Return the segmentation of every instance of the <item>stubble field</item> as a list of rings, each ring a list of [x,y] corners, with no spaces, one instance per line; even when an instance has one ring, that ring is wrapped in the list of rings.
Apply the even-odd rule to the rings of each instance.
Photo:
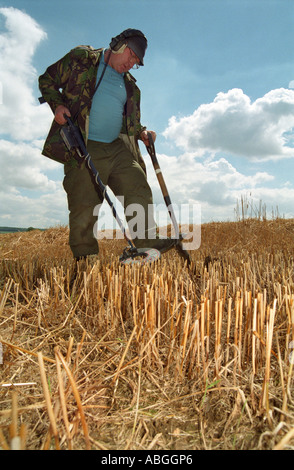
[[[74,266],[68,244],[68,228],[59,227],[46,230],[0,235],[0,359],[0,448],[51,449],[137,450],[202,450],[294,449],[293,363],[294,335],[294,220],[277,219],[273,220],[248,219],[235,222],[210,223],[202,225],[200,249],[190,253],[194,264],[190,270],[174,249],[152,265],[124,267],[119,264],[118,258],[126,244],[123,240],[101,240],[99,260],[94,265],[79,263],[76,281],[71,285]]]

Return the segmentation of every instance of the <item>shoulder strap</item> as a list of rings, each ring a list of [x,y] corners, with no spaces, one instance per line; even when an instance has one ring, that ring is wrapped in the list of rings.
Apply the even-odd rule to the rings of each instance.
[[[102,80],[106,69],[109,62],[111,51],[107,59],[106,60],[102,73],[98,82],[94,90],[94,92],[92,96],[92,99],[97,90]]]
[[[93,99],[94,96],[98,88],[99,87],[105,73],[108,64],[109,62],[110,56],[110,54],[106,60],[102,73],[97,84],[96,85],[91,99]],[[73,119],[74,123],[75,122],[79,113],[86,107],[87,103],[84,103],[84,104],[76,114]]]

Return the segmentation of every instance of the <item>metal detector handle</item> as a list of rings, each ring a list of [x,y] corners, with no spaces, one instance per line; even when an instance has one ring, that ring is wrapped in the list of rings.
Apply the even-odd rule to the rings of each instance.
[[[65,118],[72,133],[72,137],[74,138],[75,142],[75,147],[79,147],[82,152],[84,155],[85,156],[88,154],[84,140],[80,130],[77,126],[75,126],[71,118],[65,114],[64,113],[64,118]]]

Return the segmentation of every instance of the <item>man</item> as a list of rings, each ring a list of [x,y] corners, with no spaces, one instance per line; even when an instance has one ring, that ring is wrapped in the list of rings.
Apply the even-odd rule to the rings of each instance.
[[[76,259],[98,254],[98,244],[92,230],[97,220],[93,212],[95,207],[103,202],[101,195],[93,182],[89,171],[84,164],[79,164],[74,155],[67,149],[60,136],[60,129],[66,122],[65,115],[69,116],[79,127],[95,166],[104,184],[109,186],[115,195],[122,198],[125,210],[133,204],[139,204],[142,210],[143,217],[139,217],[136,232],[131,234],[136,248],[156,248],[163,252],[168,250],[175,244],[175,240],[156,238],[155,221],[148,208],[152,203],[152,193],[146,177],[146,169],[138,145],[138,138],[148,145],[147,129],[140,124],[140,91],[133,76],[128,71],[133,68],[144,65],[144,57],[148,41],[141,31],[134,29],[128,29],[112,39],[108,49],[94,49],[89,46],[80,46],[72,50],[56,63],[48,67],[45,73],[39,77],[39,85],[43,98],[50,106],[54,114],[54,119],[43,149],[43,154],[64,164],[65,175],[63,185],[68,197],[70,235],[69,242],[73,254]],[[129,213],[126,217],[129,222],[132,217]],[[154,141],[157,135],[151,131]]]

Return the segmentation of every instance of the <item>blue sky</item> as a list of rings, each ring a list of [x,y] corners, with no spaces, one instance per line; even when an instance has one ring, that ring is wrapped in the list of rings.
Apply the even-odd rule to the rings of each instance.
[[[266,206],[268,218],[278,208],[279,214],[289,218],[294,217],[293,157],[294,97],[294,1],[290,0],[103,0],[66,1],[21,0],[12,2],[0,1],[0,64],[1,101],[0,110],[0,158],[1,162],[0,183],[0,225],[47,227],[68,223],[66,196],[62,187],[63,167],[41,156],[41,149],[53,116],[47,105],[38,106],[39,94],[37,80],[47,67],[78,44],[89,44],[95,47],[107,47],[112,37],[129,27],[141,29],[148,38],[145,66],[133,72],[142,91],[142,124],[157,132],[156,150],[173,203],[176,207],[185,204],[201,206],[202,222],[234,220],[237,201],[244,199],[257,209],[261,201]],[[162,204],[161,193],[145,148],[140,146],[148,168],[148,177],[153,190],[155,204]]]

